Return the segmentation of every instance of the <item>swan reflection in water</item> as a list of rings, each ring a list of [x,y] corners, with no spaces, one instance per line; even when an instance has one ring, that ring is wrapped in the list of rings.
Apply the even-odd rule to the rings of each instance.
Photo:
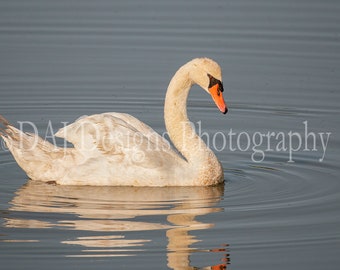
[[[62,186],[33,181],[28,181],[16,194],[11,203],[10,213],[14,211],[44,213],[57,213],[62,214],[62,221],[59,216],[46,219],[20,219],[9,215],[5,220],[5,226],[15,228],[54,228],[87,231],[87,234],[70,240],[62,239],[61,244],[79,245],[83,247],[81,254],[68,256],[86,257],[123,256],[130,256],[142,251],[142,247],[153,239],[143,239],[143,233],[139,234],[141,237],[137,239],[125,239],[126,233],[133,231],[165,230],[167,239],[167,250],[168,266],[172,269],[198,269],[190,265],[190,255],[194,252],[221,252],[221,261],[213,263],[205,269],[226,269],[229,260],[226,248],[217,243],[220,248],[204,250],[196,249],[190,246],[200,240],[188,233],[191,231],[209,229],[215,225],[197,221],[195,217],[221,211],[216,205],[220,200],[224,190],[224,185],[209,187],[101,187],[79,186]],[[88,232],[96,232],[94,236],[89,236]],[[98,232],[106,232],[102,235],[98,235]],[[115,233],[108,236],[108,232]]]

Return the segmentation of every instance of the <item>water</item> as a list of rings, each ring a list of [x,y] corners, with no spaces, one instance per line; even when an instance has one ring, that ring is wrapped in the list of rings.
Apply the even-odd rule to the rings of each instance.
[[[340,4],[336,1],[153,1],[0,1],[0,112],[12,122],[27,121],[35,123],[41,136],[49,136],[66,122],[72,122],[81,115],[111,111],[129,112],[160,132],[164,132],[162,113],[165,90],[170,79],[179,66],[194,57],[207,56],[217,60],[223,69],[225,96],[230,110],[226,116],[220,114],[206,94],[197,87],[190,93],[189,116],[224,165],[226,184],[218,187],[167,188],[64,187],[29,181],[6,150],[0,150],[0,260],[5,269],[135,269],[190,269],[217,266],[232,269],[336,269],[339,264],[340,202],[339,165],[340,143],[339,137],[340,33]],[[330,132],[325,151],[322,144],[327,138]],[[32,127],[25,124],[25,130],[32,131]]]

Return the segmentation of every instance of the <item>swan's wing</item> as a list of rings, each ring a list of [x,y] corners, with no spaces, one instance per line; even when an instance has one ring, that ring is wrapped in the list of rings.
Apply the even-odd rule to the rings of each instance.
[[[150,127],[128,114],[114,113],[104,113],[81,118],[75,122],[59,130],[55,135],[63,138],[72,143],[77,150],[87,156],[105,155],[105,157],[117,160],[117,156],[120,160],[140,162],[143,158],[143,163],[149,162],[150,166],[157,161],[157,157],[169,156],[171,158],[178,158],[177,154],[172,150],[168,142],[154,131]]]
[[[170,144],[165,138],[161,136],[150,127],[141,121],[129,114],[112,112],[110,112],[106,114],[108,114],[118,118],[124,121],[146,137],[147,138],[153,143],[158,145],[160,147],[165,148],[163,149],[169,148],[170,150]]]

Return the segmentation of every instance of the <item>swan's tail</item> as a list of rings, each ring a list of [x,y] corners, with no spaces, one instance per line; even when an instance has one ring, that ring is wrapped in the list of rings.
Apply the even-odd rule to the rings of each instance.
[[[46,181],[53,181],[56,179],[50,179],[50,175],[53,167],[53,162],[57,157],[62,158],[65,153],[63,153],[62,148],[59,148],[41,138],[37,134],[31,133],[26,133],[16,128],[6,119],[0,115],[0,123],[3,127],[0,126],[0,135],[20,167],[24,170],[31,179]],[[55,178],[55,171],[53,175]]]
[[[7,119],[5,119],[1,114],[0,117],[0,123],[6,127],[6,126],[10,125],[10,124]]]
[[[0,116],[0,138],[1,136],[6,143],[6,138],[7,138],[9,134],[8,131],[8,127],[12,126],[11,125],[9,121],[1,115]]]

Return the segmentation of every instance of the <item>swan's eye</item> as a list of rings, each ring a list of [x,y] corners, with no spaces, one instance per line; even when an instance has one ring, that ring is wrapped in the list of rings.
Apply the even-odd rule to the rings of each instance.
[[[213,75],[208,74],[209,80],[209,84],[208,88],[210,88],[216,85],[218,85],[218,95],[221,94],[219,93],[224,91],[223,84],[221,81],[212,76]]]

